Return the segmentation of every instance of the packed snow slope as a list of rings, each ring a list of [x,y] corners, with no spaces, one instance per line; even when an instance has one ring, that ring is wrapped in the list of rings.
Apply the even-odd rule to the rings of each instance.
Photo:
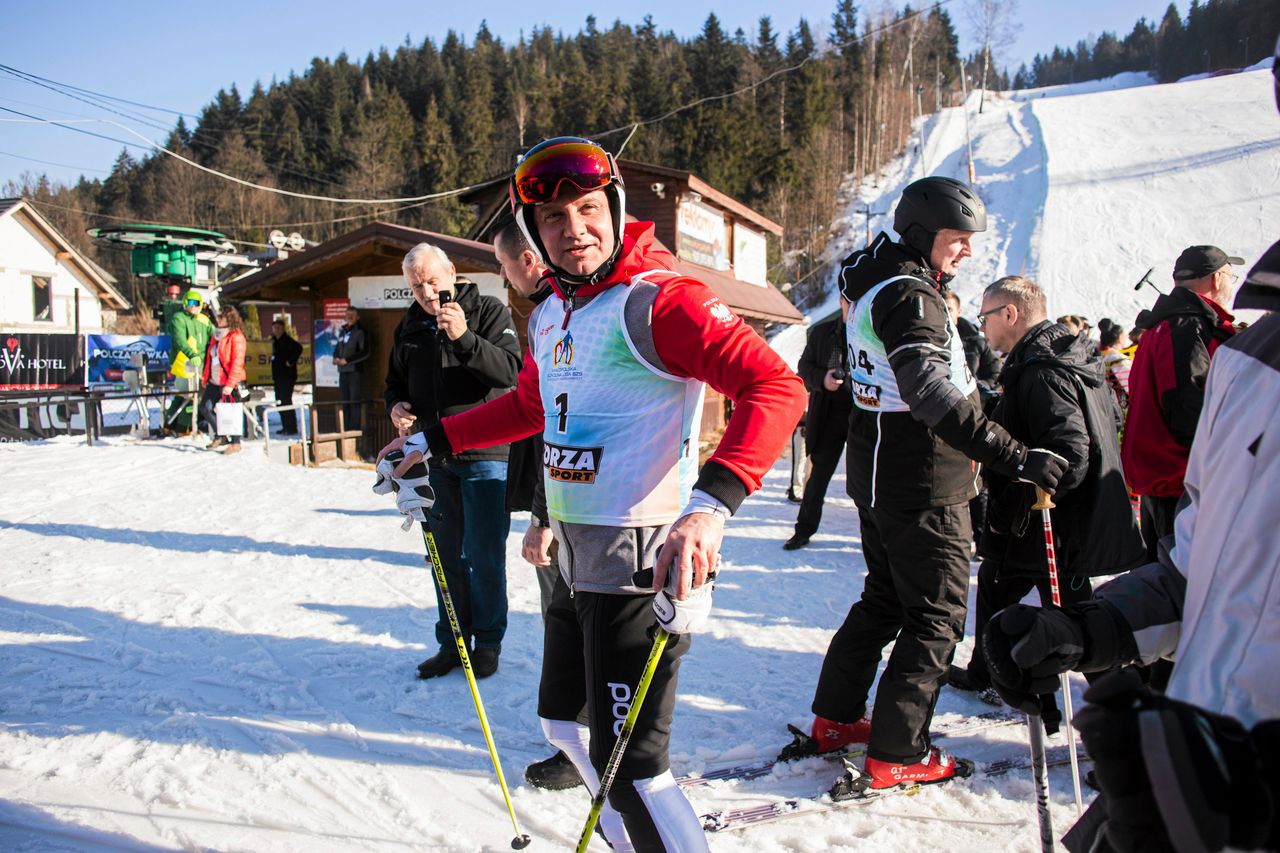
[[[1280,117],[1276,112],[1270,68],[1156,86],[1146,74],[1124,74],[1107,80],[989,96],[980,115],[977,92],[971,95],[967,108],[977,187],[987,206],[988,230],[974,238],[974,253],[953,283],[968,317],[976,315],[983,288],[1000,276],[1017,273],[1033,278],[1047,290],[1049,317],[1080,313],[1095,323],[1105,315],[1129,327],[1140,310],[1153,304],[1155,290],[1133,288],[1149,268],[1154,285],[1167,292],[1175,259],[1185,246],[1210,243],[1245,259],[1244,273],[1280,234]],[[865,206],[873,210],[872,231],[891,231],[892,212],[903,187],[926,174],[968,180],[964,109],[956,106],[923,120],[923,151],[917,146],[877,175],[846,188],[842,210],[832,227],[831,259],[838,259],[866,243]],[[780,335],[776,346],[794,360],[803,347],[803,330],[793,329]],[[816,319],[835,307],[834,280],[828,282],[828,299],[811,314]]]

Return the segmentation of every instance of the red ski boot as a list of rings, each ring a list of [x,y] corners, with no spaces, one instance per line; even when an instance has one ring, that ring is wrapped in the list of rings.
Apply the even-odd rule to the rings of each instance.
[[[852,723],[840,723],[819,716],[815,716],[810,736],[817,742],[817,750],[819,754],[831,752],[851,744],[865,744],[869,742],[871,727],[870,717],[864,717]]]
[[[865,763],[865,774],[870,777],[869,788],[874,789],[890,788],[899,785],[930,784],[945,781],[956,776],[967,776],[969,768],[958,764],[955,758],[937,747],[933,747],[922,761],[912,764],[901,764],[883,761],[868,757]]]

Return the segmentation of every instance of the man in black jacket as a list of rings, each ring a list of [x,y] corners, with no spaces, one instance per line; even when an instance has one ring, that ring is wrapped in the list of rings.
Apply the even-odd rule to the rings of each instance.
[[[1090,578],[1124,571],[1142,563],[1146,554],[1128,497],[1118,454],[1119,409],[1106,381],[1105,368],[1091,340],[1047,319],[1043,289],[1025,277],[1007,276],[990,285],[984,293],[979,319],[990,346],[1007,354],[1000,380],[1004,393],[992,417],[1017,440],[1054,451],[1070,463],[1058,483],[1051,515],[1063,605],[1087,600],[1093,595]],[[1044,540],[1032,486],[991,472],[988,529],[981,546],[983,561],[978,577],[975,628],[978,635],[995,612],[1018,601],[1035,586],[1043,602],[1051,602]],[[991,686],[986,660],[975,650],[967,669],[951,666],[948,682],[962,690],[978,690]]]
[[[339,392],[343,407],[344,428],[359,430],[362,423],[362,376],[365,362],[369,354],[368,340],[364,329],[359,320],[359,312],[353,307],[347,307],[345,314],[345,322],[340,331],[334,354],[334,361],[339,373]]]
[[[815,325],[808,332],[806,346],[799,360],[797,371],[810,394],[805,421],[805,444],[812,465],[806,482],[793,536],[784,543],[784,549],[793,550],[804,547],[819,528],[828,485],[844,452],[852,401],[849,393],[844,334],[844,321],[849,305],[841,296],[839,316]]]
[[[272,346],[271,369],[275,397],[279,406],[292,406],[292,396],[298,373],[297,363],[303,352],[302,345],[288,334],[283,320],[275,319],[272,323]],[[280,412],[282,434],[291,435],[298,433],[296,410],[289,409]]]
[[[1051,451],[1028,448],[985,417],[956,332],[940,292],[970,253],[970,238],[987,227],[984,204],[968,186],[950,179],[930,176],[908,186],[899,201],[893,223],[903,242],[894,244],[885,233],[843,262],[839,277],[841,292],[851,303],[846,332],[854,402],[848,437],[848,490],[858,507],[867,572],[862,593],[831,641],[815,693],[812,747],[825,752],[847,743],[868,742],[866,769],[872,787],[942,780],[956,775],[956,761],[930,744],[928,731],[936,698],[964,628],[969,576],[969,500],[976,495],[977,462],[1053,491],[1067,463]],[[863,718],[885,645],[895,643],[876,693],[874,723]]]
[[[396,328],[388,366],[385,402],[393,425],[404,435],[447,415],[465,411],[503,394],[515,384],[521,361],[518,339],[508,309],[496,298],[480,295],[476,284],[458,277],[454,266],[440,248],[424,243],[412,248],[403,261],[403,271],[415,298]],[[430,461],[429,482],[435,493],[432,527],[461,630],[475,646],[471,661],[475,676],[483,678],[496,672],[507,621],[506,571],[505,556],[510,517],[505,508],[508,448],[507,444]],[[438,677],[461,665],[437,588],[438,620],[434,631],[441,650],[418,666],[420,678]]]

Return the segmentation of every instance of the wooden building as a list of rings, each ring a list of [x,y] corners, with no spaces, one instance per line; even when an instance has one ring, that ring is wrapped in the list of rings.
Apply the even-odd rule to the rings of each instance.
[[[370,343],[370,355],[362,376],[365,401],[363,454],[375,451],[395,436],[381,402],[394,329],[413,299],[402,276],[401,262],[410,248],[424,241],[438,246],[448,254],[460,274],[476,282],[483,293],[507,300],[492,246],[471,240],[383,222],[375,222],[349,233],[332,239],[248,275],[223,288],[221,299],[259,307],[257,313],[291,313],[298,332],[314,336],[316,327],[325,323],[325,300],[348,300],[358,311]],[[335,376],[329,385],[321,365],[317,365],[314,398],[331,429],[334,406],[339,394]],[[309,323],[310,329],[297,328]]]

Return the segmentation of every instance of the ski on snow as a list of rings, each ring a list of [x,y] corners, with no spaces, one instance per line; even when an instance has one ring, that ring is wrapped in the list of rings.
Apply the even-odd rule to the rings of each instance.
[[[706,832],[734,831],[754,825],[807,815],[818,814],[869,804],[883,798],[916,794],[926,786],[919,784],[883,789],[858,788],[857,768],[852,768],[833,788],[854,788],[848,799],[833,799],[830,792],[815,798],[802,797],[706,813],[699,817]],[[956,759],[959,766],[956,778],[972,777],[991,778],[1016,770],[1030,770],[1032,761],[1028,755],[1015,758],[1000,759],[977,766],[965,759]],[[1067,746],[1054,746],[1047,751],[1046,759],[1049,766],[1061,766],[1069,763],[1070,759]]]
[[[735,782],[751,780],[769,775],[777,765],[802,758],[818,757],[829,760],[861,755],[865,750],[865,744],[820,754],[814,753],[799,755],[792,759],[776,757],[716,769],[700,773],[692,773],[677,777],[677,785],[687,789],[707,786],[714,782]],[[1009,709],[1002,709],[964,717],[958,720],[940,723],[929,732],[932,740],[969,735],[992,728],[1017,724],[1026,721],[1024,716]],[[810,738],[792,724],[789,728],[796,740],[783,751],[784,756],[790,748]]]

